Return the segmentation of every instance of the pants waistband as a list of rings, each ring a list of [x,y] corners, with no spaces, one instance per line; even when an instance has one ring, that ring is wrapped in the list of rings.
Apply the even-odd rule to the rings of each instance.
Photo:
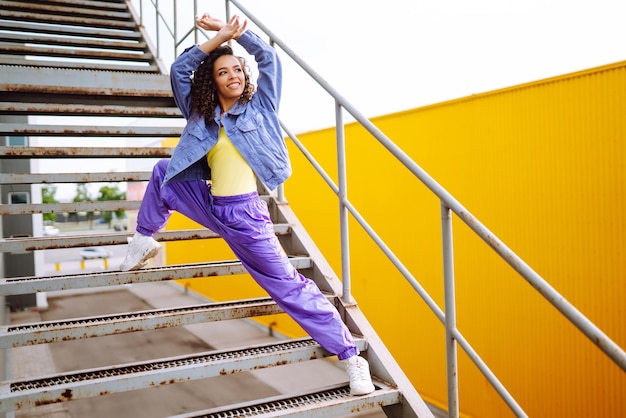
[[[213,203],[217,205],[223,205],[231,203],[246,201],[258,198],[259,196],[257,191],[247,193],[238,195],[226,196],[212,196]]]

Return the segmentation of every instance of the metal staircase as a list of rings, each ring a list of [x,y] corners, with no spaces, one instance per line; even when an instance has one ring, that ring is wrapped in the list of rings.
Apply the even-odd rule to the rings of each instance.
[[[178,137],[181,127],[159,126],[158,120],[182,118],[171,96],[169,78],[127,2],[119,0],[0,1],[0,136],[48,138],[49,146],[0,146],[0,184],[4,187],[33,184],[147,181],[150,171],[95,173],[89,171],[90,158],[126,158],[139,159],[169,157],[172,149],[139,146],[93,147],[54,145],[54,138],[70,137],[126,138],[128,144],[139,138]],[[368,396],[350,397],[347,382],[331,387],[321,387],[307,393],[290,393],[249,403],[204,410],[184,416],[245,416],[249,415],[340,416],[356,412],[381,411],[391,417],[428,417],[431,413],[355,304],[342,301],[340,282],[287,205],[273,193],[260,190],[268,202],[277,233],[294,266],[317,283],[341,313],[371,366],[377,390]],[[271,367],[281,367],[329,356],[315,341],[308,338],[138,362],[0,382],[0,412],[25,410],[32,407]],[[91,317],[3,326],[0,330],[0,349],[73,340],[279,313],[279,309],[271,299],[261,298]],[[0,296],[8,296],[163,281],[244,273],[240,262],[233,260],[186,265],[170,265],[131,272],[109,271],[97,273],[44,276],[5,277],[0,279]],[[96,235],[1,238],[0,253],[11,253],[125,243],[131,231]],[[0,205],[0,216],[7,217],[51,213],[138,210],[140,201],[106,201],[44,204],[31,202]],[[82,163],[83,172],[56,175],[7,171],[11,161],[66,158]],[[155,236],[158,242],[220,238],[209,230],[167,230]],[[75,116],[87,120],[83,125],[66,125],[62,120],[48,124],[29,124],[28,116]],[[119,124],[119,117],[142,121],[142,125]],[[91,116],[110,121],[94,127]]]

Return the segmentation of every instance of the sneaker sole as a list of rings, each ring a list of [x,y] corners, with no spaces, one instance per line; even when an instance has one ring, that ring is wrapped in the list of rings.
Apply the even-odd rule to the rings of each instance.
[[[360,396],[369,394],[375,391],[376,390],[375,386],[372,385],[371,388],[361,391],[352,391],[351,389],[350,394],[352,396]]]
[[[160,246],[153,248],[150,252],[149,252],[145,254],[144,255],[136,264],[124,271],[130,271],[137,270],[142,268],[147,264],[149,260],[157,255],[160,249]]]

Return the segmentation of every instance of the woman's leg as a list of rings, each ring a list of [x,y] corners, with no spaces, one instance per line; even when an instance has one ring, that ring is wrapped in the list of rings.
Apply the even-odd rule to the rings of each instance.
[[[140,207],[137,220],[136,233],[130,242],[125,258],[120,266],[120,270],[125,271],[143,268],[151,258],[156,257],[161,245],[151,237],[157,232],[163,228],[174,210],[178,211],[197,222],[210,228],[213,223],[209,208],[209,187],[205,181],[189,181],[172,183],[163,187],[163,181],[169,160],[161,160],[153,167],[153,172]]]
[[[150,236],[162,229],[171,215],[172,211],[177,211],[198,223],[210,229],[214,225],[210,209],[210,194],[208,184],[203,180],[172,182],[163,187],[163,181],[169,160],[165,159],[160,161],[154,166],[152,175],[147,187],[138,215],[136,231],[143,235]]]
[[[235,201],[238,197],[214,197],[214,211],[221,224],[219,233],[227,242],[251,275],[262,288],[266,290],[279,306],[295,320],[308,334],[330,352],[337,355],[341,361],[358,354],[358,350],[349,331],[341,319],[337,310],[327,299],[313,282],[303,276],[291,265],[276,236],[269,215],[266,203],[257,196],[240,201]]]

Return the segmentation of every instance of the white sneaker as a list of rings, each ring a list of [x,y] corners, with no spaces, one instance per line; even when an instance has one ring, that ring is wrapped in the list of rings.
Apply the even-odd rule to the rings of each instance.
[[[363,358],[359,356],[353,356],[343,361],[350,380],[350,394],[354,396],[369,394],[375,390],[375,388],[372,382],[368,362]]]
[[[150,259],[156,256],[161,246],[158,242],[151,237],[136,233],[135,233],[134,237],[128,239],[129,244],[126,256],[120,267],[120,270],[125,271],[140,269],[146,265]]]

